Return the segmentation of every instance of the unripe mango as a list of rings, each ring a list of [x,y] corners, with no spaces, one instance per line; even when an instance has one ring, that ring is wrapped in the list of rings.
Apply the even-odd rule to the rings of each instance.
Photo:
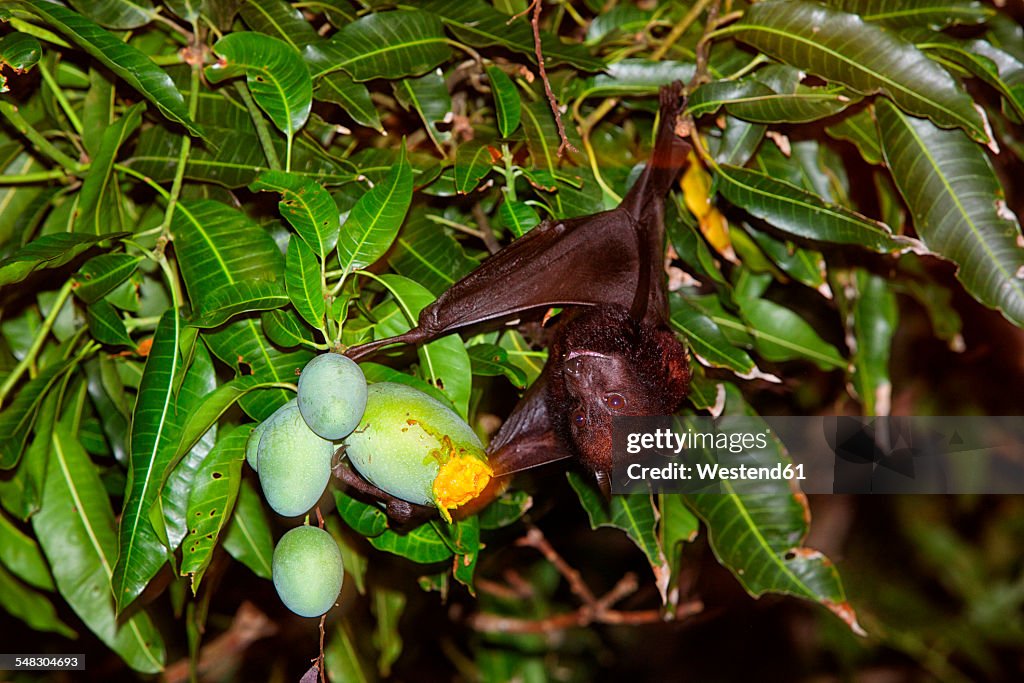
[[[260,439],[267,425],[279,414],[287,408],[296,404],[296,398],[292,400],[280,407],[268,418],[254,427],[246,444],[246,461],[254,470],[258,470],[258,447]]]
[[[310,429],[300,414],[297,404],[289,403],[268,420],[258,444],[258,470],[261,486],[267,502],[278,514],[288,517],[300,515],[308,511],[319,499],[326,487],[331,475],[331,462],[335,447],[333,443],[320,437]]]
[[[272,563],[272,579],[279,596],[286,607],[300,616],[315,617],[322,615],[332,607],[339,596],[344,577],[343,563],[339,549],[333,537],[326,531],[317,527],[303,526],[292,529],[284,534],[275,548]]]
[[[347,357],[336,353],[324,353],[310,360],[299,375],[297,397],[299,409],[310,428],[321,437],[332,440],[340,439],[350,434],[359,422],[365,408],[367,396],[367,385],[365,377],[357,364]]]
[[[436,505],[444,518],[451,520],[449,511],[475,498],[486,486],[492,475],[480,440],[468,425],[453,411],[425,393],[404,384],[381,382],[370,385],[364,415],[355,431],[345,439],[346,454],[355,469],[375,486],[396,497],[420,505]]]

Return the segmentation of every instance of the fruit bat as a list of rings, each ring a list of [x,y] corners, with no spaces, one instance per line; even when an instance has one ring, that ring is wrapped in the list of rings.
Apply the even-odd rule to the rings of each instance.
[[[690,147],[674,133],[682,102],[679,82],[660,90],[660,122],[651,159],[616,209],[565,220],[546,220],[490,257],[420,312],[417,326],[403,334],[353,347],[345,353],[354,360],[364,359],[385,346],[399,343],[420,344],[470,326],[495,325],[557,307],[565,307],[551,333],[548,363],[489,444],[488,457],[497,477],[565,458],[574,458],[593,475],[605,495],[609,493],[612,458],[612,417],[616,415],[657,415],[674,413],[685,396],[690,378],[687,351],[667,325],[668,310],[664,266],[664,199],[687,159]],[[385,502],[389,516],[396,522],[435,512],[394,499],[343,465],[335,473],[356,489]]]

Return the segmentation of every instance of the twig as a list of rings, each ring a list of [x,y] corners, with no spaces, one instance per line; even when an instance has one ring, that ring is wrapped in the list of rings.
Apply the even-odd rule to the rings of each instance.
[[[325,640],[325,628],[326,612],[323,616],[322,614],[319,621],[319,653],[315,663],[318,669],[321,683],[326,683],[324,646]],[[317,508],[318,512],[319,517],[319,508]]]
[[[708,80],[708,63],[711,33],[717,28],[721,0],[714,0],[708,9],[708,14],[703,33],[697,44],[695,52],[695,59],[696,67],[693,75],[685,90],[687,94],[691,93],[697,85]]]
[[[539,23],[542,6],[541,0],[532,0],[530,5],[527,9],[512,17],[509,22],[517,19],[532,10],[531,23],[534,39],[535,55],[537,59],[540,76],[543,83],[546,95],[555,120],[560,140],[560,144],[557,151],[557,156],[561,158],[565,149],[575,152],[579,152],[577,148],[569,142],[558,105],[546,73],[545,60],[543,54]]]
[[[578,596],[583,604],[576,610],[539,619],[529,619],[504,616],[491,613],[478,613],[470,616],[467,623],[477,631],[508,633],[541,633],[587,626],[593,623],[631,625],[662,622],[673,620],[680,621],[701,612],[704,604],[699,600],[692,600],[678,605],[672,613],[666,614],[662,609],[653,609],[633,611],[615,610],[612,606],[637,590],[639,584],[635,573],[626,573],[613,588],[600,598],[596,598],[577,570],[570,566],[549,543],[538,528],[532,526],[525,536],[517,541],[517,545],[535,548],[552,563],[569,584],[574,594]],[[501,597],[521,597],[522,589],[478,580],[478,587],[491,594]]]

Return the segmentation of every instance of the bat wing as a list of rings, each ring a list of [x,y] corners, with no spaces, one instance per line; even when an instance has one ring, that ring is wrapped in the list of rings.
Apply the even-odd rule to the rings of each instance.
[[[544,374],[534,382],[495,436],[488,448],[488,458],[496,476],[503,476],[558,460],[569,458],[572,454],[558,441],[551,424],[545,399],[546,393],[546,379]]]

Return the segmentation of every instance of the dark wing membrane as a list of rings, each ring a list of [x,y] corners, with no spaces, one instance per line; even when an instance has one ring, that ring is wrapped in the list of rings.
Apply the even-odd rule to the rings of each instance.
[[[496,476],[504,476],[559,460],[571,457],[571,453],[561,445],[553,432],[545,400],[546,392],[546,377],[542,374],[528,390],[496,435],[488,447],[488,458]]]

